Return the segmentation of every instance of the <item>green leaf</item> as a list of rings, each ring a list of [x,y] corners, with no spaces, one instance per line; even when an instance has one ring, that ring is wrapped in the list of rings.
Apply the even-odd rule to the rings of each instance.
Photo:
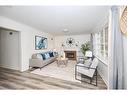
[[[87,42],[81,45],[81,51],[84,55],[85,56],[86,51],[90,50],[90,44],[91,43]]]

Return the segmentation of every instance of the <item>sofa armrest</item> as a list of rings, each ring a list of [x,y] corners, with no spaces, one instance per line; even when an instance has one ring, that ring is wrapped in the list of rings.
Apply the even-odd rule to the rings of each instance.
[[[43,65],[43,60],[39,59],[29,59],[29,66],[32,67],[42,67]]]

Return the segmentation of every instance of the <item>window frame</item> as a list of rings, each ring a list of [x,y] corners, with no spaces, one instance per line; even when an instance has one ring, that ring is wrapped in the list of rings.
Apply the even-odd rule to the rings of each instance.
[[[105,64],[107,65],[108,63],[108,37],[109,27],[107,22],[102,28],[101,26],[101,28],[98,32],[94,33],[93,40],[94,38],[93,42],[94,40],[93,45],[93,54],[101,61]],[[106,41],[106,37],[107,35],[107,40]],[[107,45],[107,50],[106,48]],[[103,46],[103,50],[102,48]],[[107,31],[107,34],[106,33]]]

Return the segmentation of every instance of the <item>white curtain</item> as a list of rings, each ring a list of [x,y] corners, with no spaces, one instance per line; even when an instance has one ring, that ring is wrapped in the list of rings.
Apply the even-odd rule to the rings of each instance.
[[[119,8],[120,7],[114,6],[112,7],[111,8],[110,13],[109,28],[110,26],[109,31],[109,54],[108,52],[109,56],[108,55],[109,63],[109,89],[122,89],[123,87],[123,49],[122,34],[120,30],[119,22],[120,16],[119,18],[120,14],[119,16],[120,11]]]

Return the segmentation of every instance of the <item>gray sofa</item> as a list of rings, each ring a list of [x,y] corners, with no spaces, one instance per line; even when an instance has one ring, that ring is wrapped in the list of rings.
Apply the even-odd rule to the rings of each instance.
[[[48,58],[44,59],[42,55],[47,54],[45,53],[49,53],[47,52],[43,53],[37,53],[32,55],[31,59],[29,59],[29,65],[30,69],[32,67],[39,67],[40,69],[45,66],[55,61],[58,55],[57,54],[53,54],[53,56],[49,56]]]

